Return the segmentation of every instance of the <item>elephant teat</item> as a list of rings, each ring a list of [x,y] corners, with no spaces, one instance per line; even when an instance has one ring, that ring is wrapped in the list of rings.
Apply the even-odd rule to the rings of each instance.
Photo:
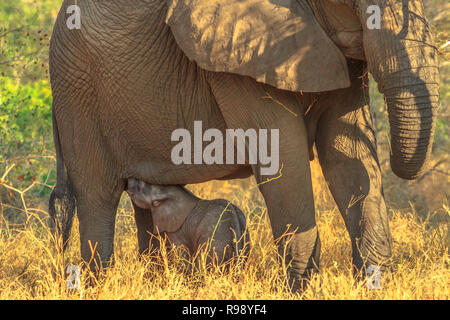
[[[135,194],[142,193],[144,188],[147,185],[143,181],[132,178],[131,178],[127,180],[126,191],[131,195]],[[150,188],[151,188],[150,184],[149,187]]]

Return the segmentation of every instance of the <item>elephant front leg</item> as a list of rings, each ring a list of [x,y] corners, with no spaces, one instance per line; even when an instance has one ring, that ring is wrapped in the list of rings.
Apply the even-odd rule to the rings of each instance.
[[[352,63],[350,67],[353,80],[352,87],[320,97],[320,103],[325,104],[328,108],[320,118],[317,129],[316,144],[319,159],[325,179],[344,219],[348,231],[350,235],[352,246],[354,272],[357,277],[364,278],[365,272],[371,273],[378,267],[382,270],[391,256],[391,237],[383,192],[381,173],[377,155],[376,139],[368,103],[367,78],[357,76],[363,74],[364,70],[362,63]]]
[[[283,167],[277,179],[266,183],[267,179],[258,175],[259,166],[255,166],[255,175],[267,207],[274,237],[277,244],[278,254],[281,259],[282,266],[287,273],[290,288],[295,292],[303,290],[314,271],[319,271],[320,241],[315,218],[315,213],[308,157],[307,145],[302,146],[301,153],[292,152],[286,153],[280,151],[280,160],[282,159]]]
[[[225,74],[221,74],[212,81],[211,86],[228,128],[255,129],[257,133],[261,129],[268,129],[271,135],[267,142],[267,149],[272,156],[273,162],[277,157],[276,170],[268,175],[262,173],[267,166],[259,162],[251,167],[266,203],[274,237],[278,244],[279,256],[288,273],[289,284],[294,291],[301,289],[313,270],[319,267],[320,243],[315,218],[315,213],[309,161],[308,145],[306,129],[300,106],[299,95],[283,91],[258,83],[252,79]],[[278,139],[271,140],[274,130],[278,130],[279,134]],[[247,143],[247,155],[250,148]],[[262,150],[260,143],[258,152]]]

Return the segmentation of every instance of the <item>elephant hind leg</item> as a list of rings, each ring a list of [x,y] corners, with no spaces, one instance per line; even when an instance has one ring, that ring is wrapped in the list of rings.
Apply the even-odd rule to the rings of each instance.
[[[77,209],[79,221],[79,226],[81,246],[81,254],[84,261],[88,263],[91,270],[96,271],[102,268],[110,266],[113,252],[114,242],[114,235],[116,211],[120,197],[111,197],[112,203],[107,202],[100,203],[86,199],[84,195],[78,197],[77,204]]]
[[[67,139],[65,130],[61,135],[61,140],[64,154],[71,157],[65,157],[68,174],[73,185],[76,202],[80,236],[81,254],[84,261],[88,262],[92,271],[109,265],[113,251],[116,211],[126,182],[119,178],[117,167],[107,154],[100,135],[96,135],[96,130],[85,130],[78,130],[76,138]]]
[[[113,251],[116,210],[122,193],[124,189],[124,182],[120,177],[119,172],[120,168],[116,160],[111,154],[111,149],[105,134],[101,131],[102,119],[99,114],[99,110],[108,110],[112,108],[100,108],[103,103],[96,93],[97,84],[90,75],[88,66],[80,61],[82,55],[77,48],[72,48],[71,54],[62,54],[56,47],[52,52],[52,62],[53,111],[54,123],[57,123],[59,141],[68,177],[72,183],[75,197],[79,224],[82,257],[90,266],[92,270],[109,264]],[[60,27],[56,32],[64,30]]]
[[[321,103],[329,106],[319,120],[316,141],[318,155],[322,170],[331,192],[344,219],[352,244],[354,272],[364,271],[366,266],[371,265],[384,266],[391,256],[391,238],[383,192],[381,173],[377,155],[376,139],[368,103],[369,99],[367,90],[363,79],[354,76],[352,85],[350,88],[326,95],[321,98]],[[358,66],[353,66],[353,72],[358,71]]]

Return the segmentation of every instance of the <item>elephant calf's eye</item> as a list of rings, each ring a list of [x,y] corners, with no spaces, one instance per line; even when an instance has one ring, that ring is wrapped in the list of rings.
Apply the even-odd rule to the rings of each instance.
[[[154,200],[156,201],[152,201],[152,205],[153,207],[157,207],[161,205],[163,201],[162,201]]]

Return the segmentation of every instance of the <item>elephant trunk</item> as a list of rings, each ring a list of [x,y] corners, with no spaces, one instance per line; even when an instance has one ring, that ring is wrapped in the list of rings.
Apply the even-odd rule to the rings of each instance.
[[[428,161],[431,154],[435,125],[438,95],[437,97],[437,85],[420,83],[401,88],[394,88],[385,92],[391,131],[391,167],[394,173],[398,176],[405,179],[415,179],[423,174],[427,168]]]
[[[388,110],[391,132],[391,168],[396,175],[405,179],[416,179],[426,171],[431,153],[438,103],[438,54],[432,38],[431,31],[423,15],[423,9],[420,1],[389,1],[374,1],[380,3],[381,13],[381,29],[369,29],[365,24],[364,37],[364,48],[367,59],[369,70],[373,75],[379,86],[379,90],[385,95]]]

